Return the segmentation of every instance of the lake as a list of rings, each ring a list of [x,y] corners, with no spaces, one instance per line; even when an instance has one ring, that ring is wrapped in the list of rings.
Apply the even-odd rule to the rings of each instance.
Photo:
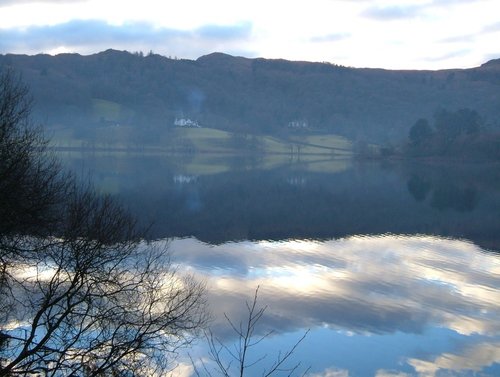
[[[170,156],[111,154],[69,154],[64,156],[66,165],[84,175],[90,170],[92,179],[102,191],[120,196],[148,229],[151,242],[167,242],[180,269],[206,281],[213,319],[212,328],[214,336],[230,348],[238,340],[225,315],[237,326],[249,315],[244,301],[251,302],[258,286],[258,306],[266,309],[256,328],[255,338],[273,332],[249,351],[249,362],[259,361],[247,371],[249,376],[258,375],[309,331],[285,365],[291,367],[301,361],[295,375],[339,377],[351,376],[499,376],[500,369],[500,170],[498,165],[407,162],[358,162],[347,159],[291,161],[286,158],[262,158],[200,155]],[[206,341],[201,340],[188,351],[198,368],[207,355]],[[187,353],[182,353],[173,375],[188,376],[193,373]]]

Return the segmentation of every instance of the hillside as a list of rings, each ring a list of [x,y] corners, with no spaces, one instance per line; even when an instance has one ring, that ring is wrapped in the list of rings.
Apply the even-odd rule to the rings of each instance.
[[[500,59],[488,62],[477,68],[434,71],[396,71],[342,67],[326,63],[293,62],[282,60],[250,59],[215,53],[193,60],[176,60],[153,54],[145,56],[121,51],[108,50],[97,54],[85,56],[76,54],[44,55],[0,55],[0,67],[14,67],[29,85],[34,96],[36,117],[57,132],[70,130],[75,138],[93,138],[104,129],[120,126],[128,128],[128,137],[136,142],[152,143],[172,127],[176,117],[194,119],[204,127],[248,134],[328,133],[341,135],[353,140],[365,140],[377,142],[396,141],[406,138],[409,129],[418,118],[431,116],[439,108],[454,110],[467,107],[480,113],[488,127],[500,128]],[[306,126],[292,129],[289,124]]]

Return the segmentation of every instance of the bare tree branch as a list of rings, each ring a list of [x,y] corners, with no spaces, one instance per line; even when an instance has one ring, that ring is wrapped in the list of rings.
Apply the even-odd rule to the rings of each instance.
[[[211,377],[216,373],[225,377],[237,375],[241,377],[245,376],[249,369],[259,364],[267,359],[267,353],[257,357],[252,361],[249,361],[249,355],[255,346],[257,346],[264,340],[274,333],[270,330],[263,335],[256,337],[257,326],[268,307],[257,307],[259,287],[257,287],[254,294],[253,301],[245,303],[248,314],[246,321],[242,321],[237,326],[232,319],[224,312],[226,320],[233,331],[237,336],[237,340],[233,345],[229,346],[224,343],[209,330],[205,334],[208,346],[209,357],[214,364],[213,374],[206,362],[200,361],[203,370],[201,371],[197,368],[194,360],[190,357],[191,363],[197,376],[205,375]],[[267,377],[272,376],[278,373],[286,372],[288,376],[292,376],[300,368],[301,362],[288,366],[286,365],[300,344],[306,337],[310,330],[307,330],[299,340],[294,343],[290,349],[283,353],[280,351],[269,367],[263,369],[262,376]],[[234,369],[233,361],[237,365]]]
[[[179,274],[171,264],[167,246],[153,246],[143,241],[134,218],[112,197],[99,195],[90,183],[83,185],[69,174],[63,172],[56,159],[47,152],[47,143],[40,131],[30,123],[31,104],[26,87],[11,72],[0,74],[0,299],[0,376],[28,375],[33,374],[52,376],[152,375],[165,373],[180,347],[188,346],[207,320],[204,286],[192,277]]]

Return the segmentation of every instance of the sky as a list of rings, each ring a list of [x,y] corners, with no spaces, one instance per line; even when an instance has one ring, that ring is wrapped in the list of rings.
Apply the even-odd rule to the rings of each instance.
[[[192,59],[214,52],[220,52],[251,58],[257,57],[334,63],[345,66],[396,69],[438,69],[475,67],[500,55],[500,0],[494,0],[222,0],[0,0],[0,53],[49,54],[72,52],[88,55],[111,48],[119,50],[153,52],[164,56]]]

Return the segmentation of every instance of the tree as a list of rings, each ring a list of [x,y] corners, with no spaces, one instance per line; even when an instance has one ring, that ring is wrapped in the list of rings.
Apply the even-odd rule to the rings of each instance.
[[[449,142],[454,141],[459,135],[476,135],[479,133],[482,122],[480,115],[475,110],[464,108],[454,112],[443,109],[438,110],[434,115],[435,121],[435,127],[442,137]]]
[[[178,348],[189,344],[206,320],[204,287],[192,277],[179,274],[171,265],[167,246],[153,247],[142,239],[142,232],[138,231],[133,217],[112,197],[99,195],[91,184],[82,185],[70,174],[64,172],[46,147],[47,142],[39,129],[32,127],[29,112],[31,107],[25,86],[8,71],[0,76],[0,271],[0,376],[39,374],[53,376],[161,375],[169,366]]]
[[[10,72],[0,73],[0,250],[0,258],[6,251],[7,244],[12,244],[10,237],[19,233],[40,234],[48,227],[52,226],[57,217],[53,210],[61,200],[67,181],[63,175],[56,159],[46,151],[47,142],[43,137],[40,129],[32,125],[30,121],[31,101],[26,87]]]
[[[413,145],[417,146],[422,144],[427,141],[432,137],[432,129],[429,124],[429,122],[425,119],[422,118],[417,120],[417,121],[411,128],[409,134],[409,138]]]
[[[459,121],[461,132],[470,135],[476,135],[480,132],[481,124],[482,126],[482,121],[481,117],[477,111],[468,108],[464,108],[457,111],[457,117]]]
[[[230,346],[226,345],[209,330],[205,335],[209,349],[209,356],[211,360],[215,365],[213,372],[224,377],[237,376],[243,377],[249,372],[249,368],[253,367],[266,359],[267,355],[255,356],[250,354],[253,348],[270,336],[272,331],[267,332],[262,335],[258,335],[257,330],[257,325],[264,314],[267,307],[257,307],[257,302],[259,287],[257,287],[252,302],[245,302],[248,313],[246,321],[236,324],[225,314],[226,320],[236,335],[238,339],[234,345]],[[269,377],[284,372],[287,376],[291,376],[297,371],[300,366],[300,362],[287,367],[287,363],[299,345],[306,337],[309,330],[285,352],[280,351],[276,357],[266,369],[261,372],[263,377]],[[201,369],[197,369],[195,361],[191,359],[195,374],[199,377],[203,373],[207,376],[212,377],[213,373],[205,362],[201,359]],[[305,375],[309,368],[302,374]]]

